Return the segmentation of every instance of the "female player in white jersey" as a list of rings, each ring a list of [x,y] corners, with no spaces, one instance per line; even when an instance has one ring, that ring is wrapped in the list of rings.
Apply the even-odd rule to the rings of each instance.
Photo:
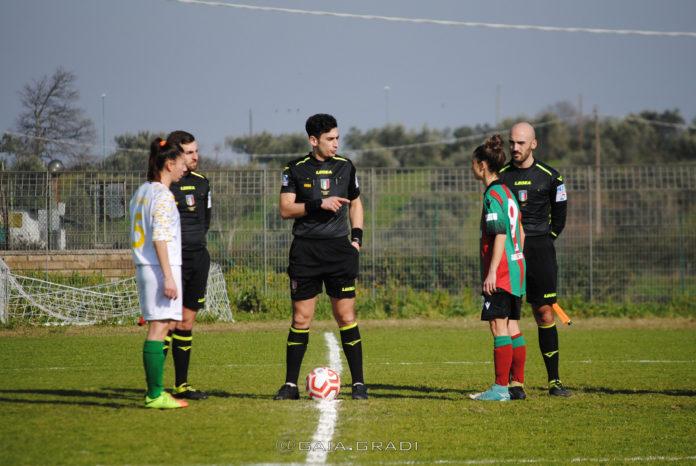
[[[169,186],[180,179],[186,171],[185,160],[177,147],[160,138],[156,138],[151,144],[147,177],[147,181],[137,189],[130,202],[131,242],[133,259],[136,266],[136,276],[141,310],[144,320],[148,322],[148,332],[143,348],[143,361],[147,383],[146,408],[169,409],[188,407],[187,401],[176,399],[163,390],[164,352],[164,340],[171,323],[182,319],[181,278],[181,235],[179,214]]]

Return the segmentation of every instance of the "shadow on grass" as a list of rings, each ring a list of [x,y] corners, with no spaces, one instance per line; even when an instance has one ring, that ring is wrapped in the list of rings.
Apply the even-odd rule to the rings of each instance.
[[[475,390],[444,388],[437,388],[420,385],[416,385],[374,384],[368,384],[369,394],[370,398],[382,398],[386,399],[390,398],[395,399],[401,398],[406,399],[426,399],[450,401],[457,401],[468,392],[472,392]],[[407,392],[405,393],[397,393],[399,392]]]
[[[264,399],[269,400],[273,399],[275,393],[265,394],[238,393],[231,393],[226,391],[218,390],[209,390],[205,392],[208,393],[210,397],[229,398],[252,399]]]
[[[19,398],[0,396],[0,402],[6,403],[29,404],[62,405],[82,406],[99,407],[113,409],[135,408],[140,406],[134,404],[135,400],[140,401],[140,397],[125,397],[114,392],[102,391],[93,391],[54,389],[6,389],[0,391],[0,395],[25,395],[34,396],[37,398]],[[106,400],[114,400],[111,402],[103,402],[90,400],[87,398],[96,398]],[[61,399],[60,397],[69,398],[83,398],[78,400]],[[123,400],[128,403],[117,403],[116,400]],[[137,393],[142,396],[143,391],[139,390]]]
[[[660,395],[680,397],[691,397],[696,396],[696,390],[671,389],[659,390],[633,389],[623,389],[603,387],[581,387],[574,390],[578,392],[593,394],[620,395]]]

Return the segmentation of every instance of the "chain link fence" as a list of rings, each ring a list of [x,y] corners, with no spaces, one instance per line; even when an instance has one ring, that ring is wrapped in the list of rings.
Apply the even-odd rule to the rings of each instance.
[[[559,265],[559,295],[597,302],[667,302],[679,296],[696,295],[696,164],[670,165],[591,167],[570,167],[562,169],[570,197],[566,229],[556,243]],[[441,291],[478,296],[479,278],[478,246],[482,188],[466,168],[365,169],[358,172],[365,212],[365,242],[361,258],[360,286],[372,294],[381,289]],[[0,250],[71,250],[128,248],[128,201],[145,176],[141,173],[65,172],[55,177],[47,173],[0,172]],[[280,219],[277,206],[281,172],[274,170],[228,170],[208,173],[213,195],[213,220],[208,238],[211,257],[225,269],[229,286],[261,295],[288,299],[288,282],[285,272],[293,222]]]

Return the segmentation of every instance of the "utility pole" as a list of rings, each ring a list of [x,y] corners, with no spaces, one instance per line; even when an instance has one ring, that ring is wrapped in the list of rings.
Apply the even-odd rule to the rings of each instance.
[[[105,103],[106,93],[101,94],[102,108],[102,156],[104,160],[106,157],[106,133],[105,110]]]
[[[389,125],[390,120],[389,109],[389,94],[390,88],[389,84],[384,86],[385,98],[385,113],[386,125]]]
[[[583,112],[583,95],[579,93],[578,98],[578,107],[577,112],[578,118],[577,122],[578,136],[578,143],[580,150],[584,150],[584,128],[583,117],[584,119]]]
[[[499,126],[501,114],[501,86],[499,83],[496,87],[495,113],[495,124],[496,128]]]
[[[600,138],[598,114],[598,110],[597,106],[594,106],[593,115],[594,113],[595,151],[595,216],[596,214],[595,228],[597,236],[600,236],[602,232],[601,185],[600,173],[601,171],[601,151]]]
[[[248,115],[249,129],[249,137],[252,137],[253,135],[253,117],[252,110],[250,107]]]

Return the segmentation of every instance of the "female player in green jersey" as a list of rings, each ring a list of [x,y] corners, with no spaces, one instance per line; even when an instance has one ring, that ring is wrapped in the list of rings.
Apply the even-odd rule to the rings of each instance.
[[[484,302],[480,320],[488,321],[494,338],[495,383],[487,391],[470,395],[471,399],[491,401],[507,401],[511,399],[522,399],[526,397],[523,387],[526,347],[518,325],[521,308],[521,298],[525,293],[525,263],[523,251],[524,236],[518,204],[508,187],[500,182],[498,174],[506,159],[501,136],[495,134],[474,150],[472,161],[472,171],[475,177],[483,182],[485,189],[481,219],[481,241],[480,245],[482,292]]]

